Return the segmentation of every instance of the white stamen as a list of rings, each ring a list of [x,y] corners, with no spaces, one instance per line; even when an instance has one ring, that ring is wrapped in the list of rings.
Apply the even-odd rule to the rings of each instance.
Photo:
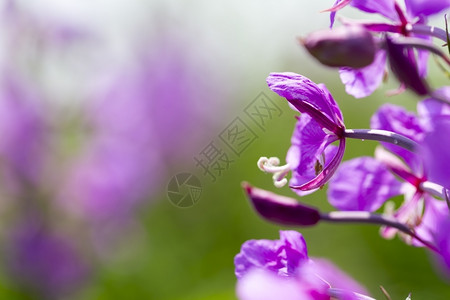
[[[284,177],[291,171],[290,164],[279,166],[280,162],[279,158],[275,157],[266,158],[268,157],[262,157],[258,159],[257,165],[260,170],[264,172],[273,174],[273,180],[275,187],[280,188],[286,185],[289,181]]]

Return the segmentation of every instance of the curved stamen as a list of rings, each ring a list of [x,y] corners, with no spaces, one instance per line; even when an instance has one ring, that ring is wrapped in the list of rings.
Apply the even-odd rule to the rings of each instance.
[[[257,163],[259,169],[264,172],[273,174],[273,177],[272,177],[275,187],[280,188],[286,185],[288,181],[285,177],[291,170],[290,164],[279,166],[280,160],[276,157],[269,157],[271,158],[264,157],[260,157]]]
[[[346,138],[374,140],[376,141],[387,142],[401,147],[412,152],[414,152],[418,149],[419,145],[414,141],[404,136],[390,131],[374,129],[345,129],[344,134]]]

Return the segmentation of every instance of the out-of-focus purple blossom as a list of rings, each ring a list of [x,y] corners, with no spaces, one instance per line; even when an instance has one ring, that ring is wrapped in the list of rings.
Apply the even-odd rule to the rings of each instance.
[[[317,260],[313,261],[308,258],[306,244],[301,234],[295,231],[280,231],[280,240],[250,240],[243,244],[241,251],[235,258],[236,274],[238,278],[237,293],[239,299],[244,300],[304,299],[319,300],[331,299],[331,287],[339,291],[339,295],[332,295],[338,299],[358,299],[356,293],[367,294],[366,290],[330,262],[323,260]]]
[[[294,171],[291,181],[292,188],[304,191],[309,191],[323,186],[333,174],[342,159],[345,148],[345,139],[342,134],[345,128],[341,111],[330,93],[323,84],[316,84],[304,76],[293,73],[272,73],[266,80],[272,91],[287,99],[296,109],[302,113],[298,120],[292,139],[292,145],[288,152],[286,159],[290,169]],[[329,144],[339,140],[339,148]]]
[[[0,154],[5,165],[4,172],[6,183],[11,192],[18,188],[24,188],[19,184],[36,184],[42,174],[43,168],[43,162],[46,152],[46,123],[44,109],[45,111],[44,103],[40,101],[36,91],[32,89],[32,84],[28,83],[12,72],[8,72],[4,70],[0,75],[0,92],[1,96],[0,107]]]
[[[77,289],[86,280],[89,273],[89,269],[86,263],[81,257],[72,243],[65,237],[57,233],[49,231],[42,223],[29,220],[18,226],[12,233],[8,245],[10,251],[7,254],[9,267],[13,276],[17,279],[18,283],[31,292],[38,298],[47,299],[58,299]]]
[[[220,88],[212,92],[214,76],[206,80],[205,74],[199,66],[192,63],[189,55],[190,51],[171,39],[162,38],[154,49],[143,48],[144,55],[139,55],[133,63],[118,69],[95,92],[85,111],[84,120],[89,131],[78,157],[70,164],[69,173],[64,183],[60,197],[65,206],[76,212],[80,217],[85,218],[100,232],[107,231],[112,235],[130,221],[138,206],[143,204],[161,185],[168,164],[190,159],[192,154],[205,138],[204,133],[205,124],[213,124],[214,120],[210,117],[215,105],[222,95]],[[205,100],[209,95],[214,95],[211,99]],[[97,235],[96,241],[102,239]]]

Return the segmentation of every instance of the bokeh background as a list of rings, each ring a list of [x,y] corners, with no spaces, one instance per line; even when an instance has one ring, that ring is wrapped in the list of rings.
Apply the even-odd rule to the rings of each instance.
[[[0,15],[0,237],[1,246],[0,299],[236,299],[233,258],[247,239],[277,239],[280,227],[263,221],[252,210],[241,188],[242,181],[275,191],[270,176],[259,171],[255,162],[262,156],[277,156],[284,160],[295,122],[295,114],[283,100],[268,90],[264,79],[272,71],[293,71],[327,84],[342,109],[347,128],[367,128],[370,117],[379,105],[387,101],[403,105],[413,111],[418,98],[408,93],[388,99],[386,91],[397,88],[396,80],[390,80],[369,98],[357,100],[345,94],[336,71],[321,66],[309,58],[295,38],[328,26],[328,14],[319,12],[332,4],[328,1],[284,0],[173,1],[153,0],[2,0]],[[399,240],[386,241],[380,238],[377,227],[321,224],[313,228],[299,228],[307,242],[310,256],[328,258],[368,288],[376,299],[385,299],[379,289],[380,284],[396,299],[404,299],[411,291],[413,299],[449,299],[450,285],[442,278],[427,250],[407,246]],[[180,207],[170,202],[167,191],[170,179],[182,172],[193,173],[201,182],[201,194],[196,204]],[[237,156],[219,138],[237,116],[258,136]],[[212,181],[195,160],[212,141],[233,161]],[[245,113],[247,107],[262,96],[270,99],[281,110],[261,127],[252,122]],[[368,141],[349,141],[345,158],[372,154],[376,144]],[[331,210],[323,190],[301,199],[324,210]],[[432,84],[438,86],[446,83],[432,62]],[[282,194],[295,196],[287,187],[276,191]],[[347,8],[345,16],[363,16]]]

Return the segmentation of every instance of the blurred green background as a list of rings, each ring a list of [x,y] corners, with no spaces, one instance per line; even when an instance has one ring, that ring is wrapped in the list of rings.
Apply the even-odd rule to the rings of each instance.
[[[122,36],[127,34],[126,28],[141,28],[139,35],[149,32],[149,40],[160,32],[166,32],[168,39],[182,37],[190,51],[194,66],[206,65],[215,81],[211,81],[212,90],[226,90],[226,96],[216,103],[214,92],[203,95],[195,105],[212,102],[217,108],[205,113],[215,122],[196,133],[202,136],[201,143],[192,144],[187,136],[183,141],[193,150],[166,164],[166,171],[159,175],[161,184],[139,208],[135,221],[139,226],[118,236],[120,242],[114,246],[114,255],[95,266],[98,270],[85,288],[67,299],[146,299],[169,300],[236,299],[233,259],[245,241],[251,239],[278,239],[278,231],[285,228],[265,222],[251,208],[241,188],[241,182],[247,181],[256,186],[294,197],[289,188],[275,189],[270,176],[258,170],[256,163],[260,156],[278,156],[283,162],[295,123],[295,112],[290,109],[285,101],[271,92],[265,85],[265,79],[270,71],[291,71],[305,75],[317,83],[322,82],[327,85],[342,109],[347,128],[368,128],[370,117],[382,103],[389,102],[405,106],[413,112],[418,98],[408,92],[388,99],[385,92],[398,86],[394,79],[389,81],[369,98],[358,100],[346,95],[335,70],[325,68],[312,61],[297,44],[295,38],[316,29],[328,27],[328,16],[318,12],[332,4],[328,1],[285,0],[281,1],[148,1],[144,4],[134,1],[111,7],[104,1],[95,4],[94,13],[86,18],[100,26],[104,20],[113,40],[123,43]],[[312,228],[297,228],[305,236],[310,256],[328,258],[366,287],[376,299],[385,299],[378,286],[383,286],[394,299],[405,299],[410,292],[413,299],[450,299],[450,286],[439,274],[428,251],[424,249],[409,247],[397,238],[390,241],[380,238],[377,226],[335,225],[321,224]],[[171,177],[180,172],[196,172],[194,157],[211,141],[217,139],[221,131],[237,116],[242,116],[246,106],[262,91],[283,111],[281,117],[273,118],[263,129],[250,125],[259,137],[230,166],[215,182],[210,182],[207,177],[201,176],[203,191],[198,203],[188,208],[179,208],[171,204],[167,196],[167,185]],[[0,299],[29,299],[4,272],[0,276]],[[372,155],[377,143],[368,141],[348,141],[345,159],[363,155]],[[323,210],[333,210],[326,200],[325,189],[300,199]],[[437,68],[432,66],[432,82],[436,87],[445,83]],[[119,46],[117,52],[126,57],[129,53]],[[210,84],[206,73],[202,85]],[[348,16],[360,16],[350,11]],[[121,12],[126,5],[130,9]],[[42,1],[50,5],[52,1]]]

